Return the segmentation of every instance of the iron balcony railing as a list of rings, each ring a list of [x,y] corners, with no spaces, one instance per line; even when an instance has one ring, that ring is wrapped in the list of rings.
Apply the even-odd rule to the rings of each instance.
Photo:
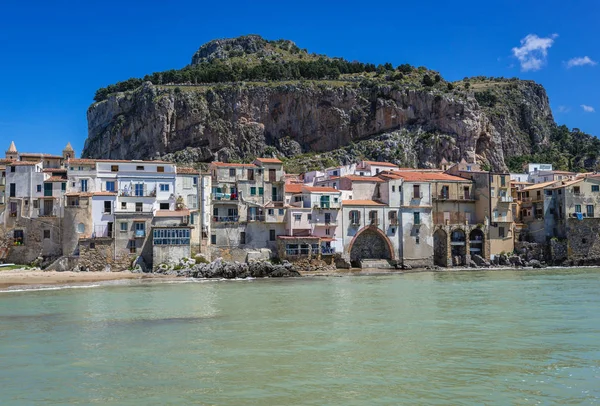
[[[213,216],[212,219],[213,222],[221,223],[232,222],[238,222],[239,220],[239,215],[234,215],[232,216]]]

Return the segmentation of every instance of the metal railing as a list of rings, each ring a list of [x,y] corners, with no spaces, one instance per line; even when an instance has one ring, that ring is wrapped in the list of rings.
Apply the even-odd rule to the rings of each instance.
[[[512,203],[513,201],[513,197],[511,196],[499,196],[500,202],[507,203]]]
[[[56,217],[57,213],[57,209],[58,208],[54,207],[50,209],[46,209],[42,207],[38,209],[38,216],[41,217]]]
[[[328,219],[330,220],[316,218],[311,221],[311,223],[318,225],[337,225],[338,223],[337,219]]]
[[[475,196],[473,194],[469,193],[462,193],[464,194],[456,193],[457,194],[451,193],[441,193],[433,197],[436,200],[453,200],[468,201],[475,200]]]
[[[247,219],[247,221],[265,221],[265,216],[263,215],[252,215],[248,214]]]
[[[233,216],[213,216],[212,219],[213,222],[223,223],[230,222],[238,222],[239,220],[239,215],[235,215]]]

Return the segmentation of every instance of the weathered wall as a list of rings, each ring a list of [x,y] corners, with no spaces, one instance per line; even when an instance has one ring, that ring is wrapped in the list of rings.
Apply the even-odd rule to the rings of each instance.
[[[600,218],[586,218],[579,220],[574,218],[566,220],[567,228],[568,252],[568,260],[581,261],[588,263],[600,263]]]
[[[80,270],[93,272],[106,271],[117,272],[129,269],[130,266],[135,256],[130,256],[126,254],[121,254],[114,257],[113,244],[113,239],[107,238],[96,238],[94,239],[84,239],[80,240],[79,249],[80,252],[79,257],[78,266]]]

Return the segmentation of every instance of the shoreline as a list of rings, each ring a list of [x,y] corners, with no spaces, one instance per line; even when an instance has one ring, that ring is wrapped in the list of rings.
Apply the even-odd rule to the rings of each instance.
[[[51,271],[20,269],[13,269],[4,271],[0,270],[0,290],[4,290],[9,288],[39,286],[70,285],[76,283],[87,283],[142,279],[170,279],[166,275],[134,273],[129,271],[113,272],[77,272],[67,271],[63,272]]]
[[[129,271],[113,272],[77,272],[67,271],[63,272],[21,269],[14,269],[0,272],[0,292],[17,288],[32,288],[58,286],[69,286],[75,284],[90,284],[98,282],[107,282],[125,280],[179,280],[190,279],[175,276],[152,273],[134,273]],[[437,269],[417,268],[409,270],[369,268],[363,269],[359,268],[343,269],[338,269],[334,271],[299,271],[301,277],[329,277],[389,275],[411,273],[487,272],[506,271],[510,270],[517,271],[539,271],[557,269],[584,268],[600,268],[596,266],[564,267],[556,266],[541,268],[528,268],[503,267],[481,268],[470,268],[466,267]]]

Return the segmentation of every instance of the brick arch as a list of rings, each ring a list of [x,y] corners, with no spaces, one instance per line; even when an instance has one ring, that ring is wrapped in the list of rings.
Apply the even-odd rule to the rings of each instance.
[[[375,226],[367,226],[362,229],[354,236],[349,245],[348,249],[348,253],[353,261],[352,255],[352,250],[356,241],[366,232],[372,232],[384,242],[390,257],[389,259],[394,260],[396,256],[394,250],[392,243],[382,230]]]

